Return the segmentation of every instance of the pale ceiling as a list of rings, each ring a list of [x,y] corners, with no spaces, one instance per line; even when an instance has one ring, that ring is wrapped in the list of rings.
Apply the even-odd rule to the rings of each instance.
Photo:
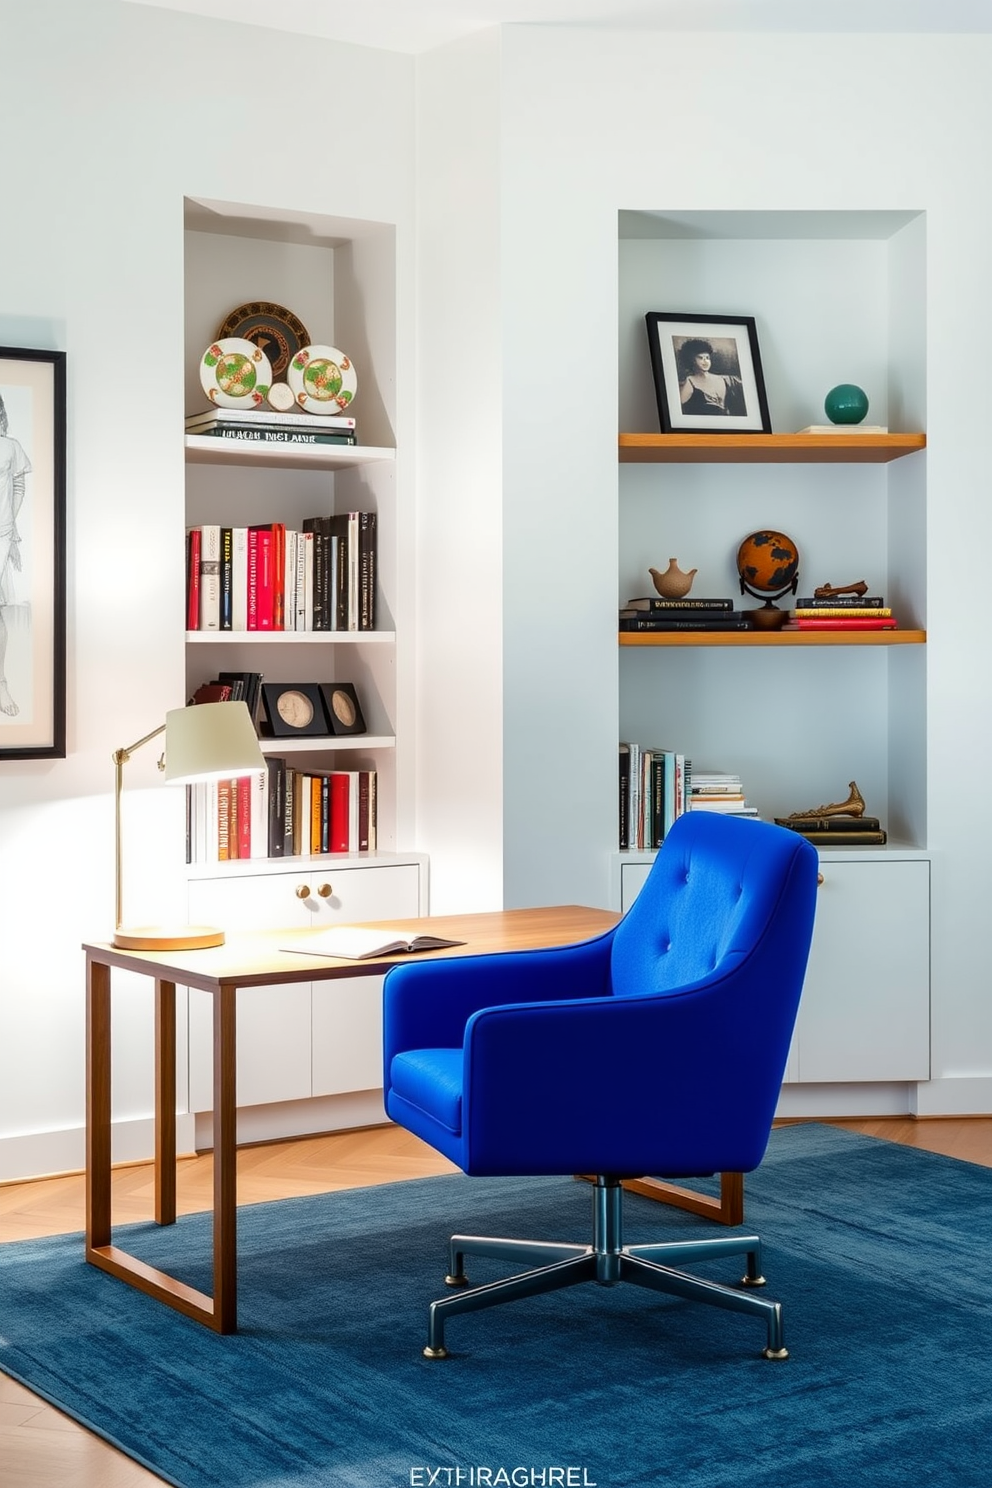
[[[274,0],[128,0],[135,3],[407,53],[416,54],[483,29],[502,24],[529,24],[679,31],[888,32],[989,32],[992,28],[991,0]]]

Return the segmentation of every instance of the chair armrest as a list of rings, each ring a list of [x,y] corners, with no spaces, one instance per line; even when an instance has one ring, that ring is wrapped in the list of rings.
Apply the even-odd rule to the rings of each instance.
[[[470,1019],[465,1036],[462,1129],[468,1136],[465,1170],[478,1173],[616,1172],[619,1130],[627,1173],[701,1174],[721,1170],[747,1171],[761,1159],[788,1047],[762,1029],[720,1016],[719,1005],[737,981],[733,973],[680,990],[675,996],[613,997],[481,1009]],[[728,1120],[728,1110],[752,1110],[747,1120]],[[768,1091],[755,1106],[754,1089]]]
[[[467,1020],[481,1008],[517,1002],[548,1002],[609,996],[610,987],[610,954],[614,930],[596,938],[571,946],[477,956],[462,956],[395,966],[386,975],[384,987],[384,1055],[386,1072],[395,1053],[418,1048],[457,1048],[463,1045]]]

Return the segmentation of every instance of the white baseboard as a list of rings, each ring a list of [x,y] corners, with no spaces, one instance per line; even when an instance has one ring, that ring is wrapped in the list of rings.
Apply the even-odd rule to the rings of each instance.
[[[912,1112],[919,1117],[932,1116],[992,1116],[992,1075],[942,1078],[921,1083],[912,1089],[915,1096]]]
[[[237,1139],[240,1145],[386,1124],[382,1089],[243,1108],[238,1110]],[[199,1111],[195,1116],[195,1143],[197,1152],[212,1149],[212,1113]]]
[[[0,1138],[0,1182],[12,1182],[59,1174],[81,1172],[85,1166],[85,1128],[81,1126],[55,1131],[19,1134]],[[153,1117],[116,1121],[112,1127],[112,1161],[116,1164],[147,1161],[154,1156],[154,1132]],[[177,1149],[180,1153],[192,1151],[194,1146],[194,1120],[190,1114],[180,1113],[177,1117]]]
[[[983,1116],[992,1114],[992,1076],[954,1077],[918,1082],[891,1082],[872,1084],[809,1084],[795,1083],[783,1085],[776,1113],[777,1117],[788,1118],[912,1116],[925,1117],[952,1116]]]
[[[905,1083],[893,1082],[880,1084],[787,1084],[782,1087],[776,1113],[778,1118],[863,1117],[908,1115],[912,1112],[911,1100],[916,1088]]]

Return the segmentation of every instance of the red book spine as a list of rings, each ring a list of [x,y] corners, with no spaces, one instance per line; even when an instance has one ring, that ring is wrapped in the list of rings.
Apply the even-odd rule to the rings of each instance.
[[[285,523],[272,523],[272,578],[273,600],[273,629],[283,631],[285,626]]]
[[[201,532],[199,528],[191,528],[187,534],[186,597],[186,630],[199,630]]]
[[[258,630],[258,530],[250,527],[247,534],[247,630]]]
[[[897,628],[897,620],[891,617],[832,617],[816,618],[798,617],[796,623],[799,629],[824,630],[869,630]]]
[[[256,629],[261,630],[273,630],[274,608],[273,536],[271,528],[256,528],[257,556],[257,592]]]
[[[242,859],[251,858],[251,826],[252,796],[254,781],[252,776],[242,776],[235,781],[237,804],[238,857]]]
[[[332,772],[330,779],[331,792],[330,805],[330,825],[329,848],[330,852],[349,852],[349,791],[351,782],[348,774],[344,772]]]

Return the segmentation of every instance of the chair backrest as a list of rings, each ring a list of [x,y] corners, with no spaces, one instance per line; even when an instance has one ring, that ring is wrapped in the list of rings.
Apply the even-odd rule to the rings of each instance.
[[[700,811],[677,819],[636,901],[614,932],[611,973],[613,996],[661,1012],[656,1031],[646,1025],[640,1034],[650,1053],[627,1062],[629,1078],[650,1090],[658,1133],[677,1133],[673,1143],[659,1139],[656,1171],[680,1172],[749,1171],[762,1160],[788,1058],[813,929],[818,863],[816,849],[799,834],[765,823],[731,820]]]
[[[638,897],[615,931],[612,955],[612,991],[617,997],[674,992],[743,965],[748,958],[762,954],[797,981],[795,1001],[801,989],[814,914],[817,864],[816,850],[797,833],[761,822],[736,820],[705,812],[688,813],[676,820]]]

